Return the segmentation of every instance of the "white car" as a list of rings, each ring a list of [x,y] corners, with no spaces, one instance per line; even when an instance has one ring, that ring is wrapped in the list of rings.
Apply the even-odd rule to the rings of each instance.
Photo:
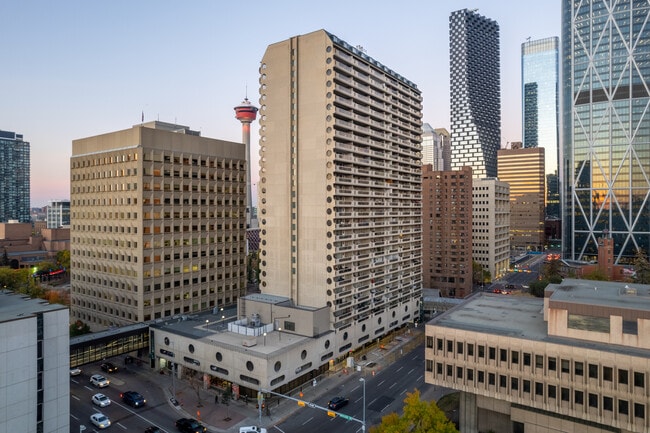
[[[111,404],[111,400],[105,395],[101,393],[96,393],[98,394],[93,395],[91,401],[92,399],[92,403],[100,407],[105,407]]]
[[[111,382],[103,376],[98,374],[97,374],[90,376],[90,383],[95,386],[101,388],[108,386]]]
[[[242,433],[267,433],[267,429],[262,427],[252,426],[247,426],[243,427],[240,427],[239,432]]]
[[[82,372],[82,371],[79,367],[75,367],[70,369],[70,376],[77,376],[81,374]]]
[[[101,413],[96,413],[90,416],[90,422],[98,428],[103,429],[107,428],[111,425],[111,421],[106,416]]]

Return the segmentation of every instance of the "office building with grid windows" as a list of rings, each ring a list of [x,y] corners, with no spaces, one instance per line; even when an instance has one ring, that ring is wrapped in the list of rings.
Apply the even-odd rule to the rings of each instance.
[[[22,134],[18,134],[14,132],[0,130],[0,222],[8,222],[13,219],[23,223],[31,222],[30,207],[30,143],[25,141]]]
[[[650,407],[650,340],[646,331],[650,325],[650,286],[566,279],[560,284],[547,286],[544,300],[530,297],[480,294],[461,305],[435,318],[426,325],[425,362],[425,382],[460,391],[460,430],[469,433],[484,431],[509,431],[517,433],[562,431],[569,433],[592,432],[646,433],[650,427],[648,411]]]
[[[201,137],[200,133],[185,126],[154,121],[125,130],[72,141],[71,165],[71,315],[97,329],[192,313],[234,304],[246,291],[246,274],[245,253],[246,171],[245,150],[243,144]]]

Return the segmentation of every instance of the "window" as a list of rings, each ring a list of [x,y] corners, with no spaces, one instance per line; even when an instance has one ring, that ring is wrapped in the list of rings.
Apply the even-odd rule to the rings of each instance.
[[[588,396],[588,403],[589,407],[598,408],[598,395],[593,393],[589,393]]]
[[[644,373],[640,372],[634,372],[634,386],[637,387],[641,387],[641,388],[645,387],[645,380]]]
[[[478,354],[479,358],[484,358],[485,356],[485,352],[484,354],[485,348],[485,346],[481,345],[479,345],[478,348]]]
[[[503,362],[507,362],[508,358],[508,351],[505,349],[500,349],[500,361]]]
[[[583,376],[584,371],[584,364],[581,362],[577,362],[577,360],[574,364],[574,369],[576,377],[577,376]]]
[[[463,377],[463,368],[461,367],[457,367],[456,376],[458,379],[462,379]]]
[[[453,366],[451,365],[447,365],[447,370],[446,368],[447,377],[453,377]]]
[[[598,377],[598,365],[589,363],[591,364],[588,364],[588,374],[589,378],[592,378],[597,379]]]
[[[540,382],[535,382],[535,394],[539,396],[543,396],[543,392],[544,384]]]
[[[452,353],[453,353],[453,341],[447,341],[447,352]]]
[[[548,385],[547,388],[548,398],[552,398],[555,399],[556,397],[556,391],[557,389],[555,385]]]
[[[439,338],[438,340],[437,338],[437,349],[438,351],[442,351],[444,346],[443,340]]]
[[[511,362],[514,364],[518,364],[519,362],[519,352],[515,351],[512,351],[511,354]]]
[[[612,367],[603,367],[603,380],[608,381],[612,381],[613,379],[613,371]]]
[[[570,392],[569,388],[566,388],[562,387],[561,390],[561,400],[564,401],[568,402],[569,400]]]
[[[474,345],[472,344],[468,344],[467,346],[467,350],[468,356],[474,356]]]
[[[467,380],[469,381],[473,381],[474,379],[474,373],[473,369],[467,369]]]
[[[634,416],[637,418],[645,419],[645,404],[635,403],[634,406]]]
[[[556,371],[556,363],[557,361],[555,357],[549,357],[548,360],[548,370],[551,371]]]
[[[582,391],[577,391],[577,389],[574,393],[574,400],[575,404],[578,404],[583,405],[584,395]]]
[[[500,385],[498,385],[502,388],[507,388],[507,377],[504,375],[499,375]]]
[[[536,364],[536,368],[539,369],[543,369],[544,359],[543,355],[537,355],[535,356]]]
[[[530,366],[531,364],[531,354],[529,353],[524,353],[523,357],[524,359],[524,366]]]
[[[443,373],[443,367],[442,363],[436,363],[436,371],[437,375],[442,375]]]
[[[492,347],[489,347],[489,359],[492,360],[496,360],[496,348]]]
[[[515,391],[518,390],[518,378],[513,378],[515,377],[511,378],[511,389]]]
[[[488,385],[495,385],[496,381],[496,375],[493,373],[488,373]]]
[[[426,347],[429,348],[433,348],[433,337],[429,336],[427,336],[426,339]]]
[[[565,359],[562,359],[561,362],[561,372],[564,373],[570,373],[570,361]]]
[[[629,404],[627,400],[618,400],[618,410],[619,414],[628,415],[629,413]]]
[[[613,411],[613,398],[611,397],[604,396],[603,399],[603,409],[609,411]]]
[[[479,383],[483,383],[485,382],[484,377],[484,371],[478,371],[478,381]]]
[[[528,380],[524,380],[523,383],[523,391],[526,393],[530,393],[531,387],[531,382]]]
[[[428,359],[426,361],[426,371],[428,372],[432,372],[433,370],[433,361]]]
[[[623,369],[619,369],[618,372],[618,383],[621,384],[627,385],[628,383],[628,371]]]

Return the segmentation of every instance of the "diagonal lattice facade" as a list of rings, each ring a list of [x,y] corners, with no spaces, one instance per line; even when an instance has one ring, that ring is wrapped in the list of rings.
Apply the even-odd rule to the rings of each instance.
[[[606,0],[578,1],[564,0],[562,8],[563,32],[563,137],[562,174],[564,194],[563,247],[566,259],[589,259],[597,257],[597,238],[608,233],[614,238],[616,263],[623,263],[633,257],[637,248],[649,251],[650,225],[650,7],[647,1],[634,0],[618,1]]]

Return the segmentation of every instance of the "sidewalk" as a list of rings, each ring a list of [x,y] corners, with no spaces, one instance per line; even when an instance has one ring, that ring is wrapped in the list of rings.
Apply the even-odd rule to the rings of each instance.
[[[177,406],[172,403],[172,390],[168,380],[163,380],[161,386],[170,408],[178,413],[178,418],[187,417],[197,419],[207,427],[208,431],[216,433],[235,432],[242,426],[260,425],[260,414],[256,406],[257,401],[253,398],[246,403],[241,400],[231,400],[227,405],[215,402],[216,391],[200,389],[199,394],[187,381],[179,380],[175,382]],[[410,350],[424,332],[424,325],[419,328],[411,328],[395,336],[389,341],[381,343],[380,347],[373,347],[363,354],[359,354],[355,362],[362,364],[363,374],[374,374]],[[303,395],[301,399],[307,402],[313,402],[327,396],[337,395],[336,390],[349,380],[353,372],[339,364],[335,369],[316,379],[316,387],[306,383],[302,388]],[[269,403],[270,416],[264,411],[261,416],[261,426],[268,428],[282,422],[299,408],[294,400],[272,398]],[[144,374],[160,375],[154,369]],[[298,398],[297,394],[291,396]]]

